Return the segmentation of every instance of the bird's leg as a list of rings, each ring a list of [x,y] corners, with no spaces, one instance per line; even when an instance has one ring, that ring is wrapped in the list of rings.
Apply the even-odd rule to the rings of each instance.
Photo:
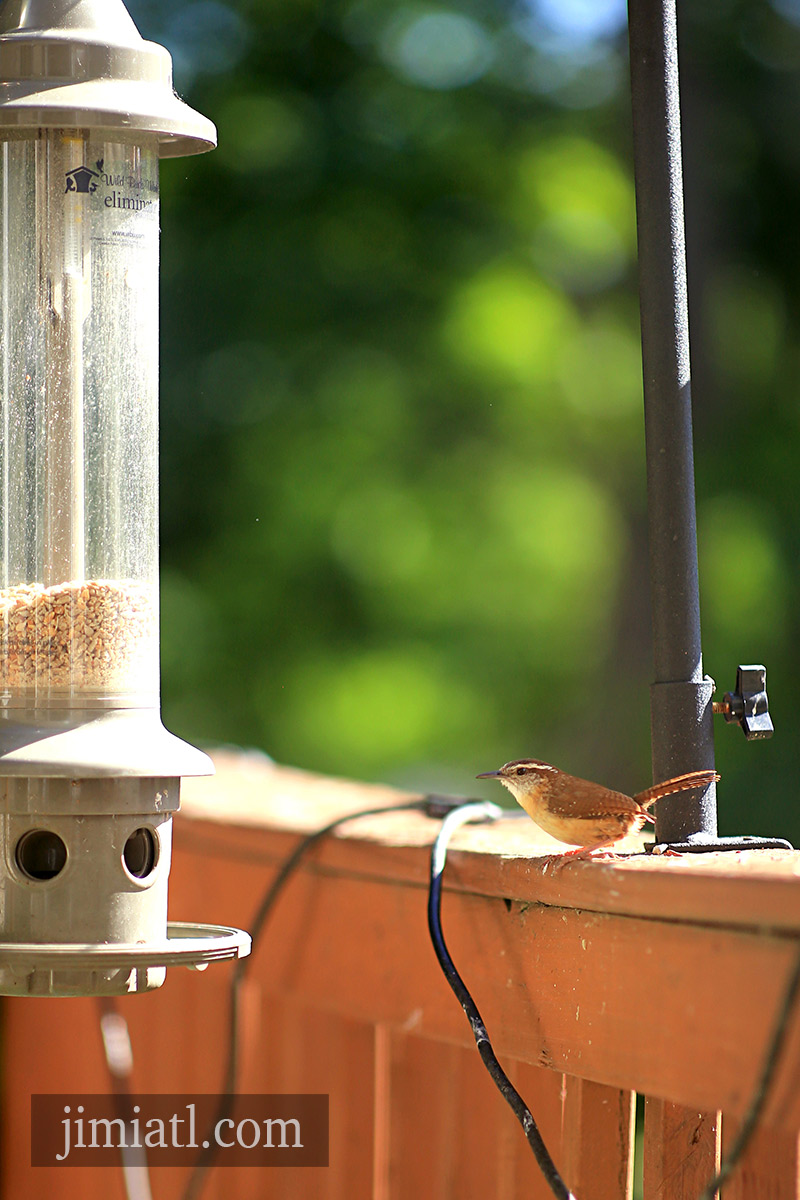
[[[579,847],[570,851],[564,852],[560,857],[563,859],[570,859],[589,858],[593,857],[596,851],[600,851],[603,856],[612,856],[616,858],[621,857],[609,849],[621,839],[615,838],[591,846]]]
[[[591,859],[595,857],[595,852],[600,851],[599,857],[618,861],[622,857],[610,849],[621,839],[617,837],[591,846],[578,847],[574,849],[552,857],[553,871],[558,871],[570,861]]]

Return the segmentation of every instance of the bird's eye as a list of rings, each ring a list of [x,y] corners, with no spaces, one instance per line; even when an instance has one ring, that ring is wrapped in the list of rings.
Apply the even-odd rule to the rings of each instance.
[[[521,766],[516,769],[516,776],[522,776],[526,774],[526,768]]]

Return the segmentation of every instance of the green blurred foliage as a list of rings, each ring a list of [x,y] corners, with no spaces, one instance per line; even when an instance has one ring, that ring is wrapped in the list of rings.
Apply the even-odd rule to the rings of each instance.
[[[629,102],[623,0],[325,0],[130,0],[141,31],[172,49],[181,93],[219,125],[216,153],[163,165],[162,438],[163,684],[165,719],[197,742],[249,744],[306,768],[475,794],[474,774],[528,754],[630,791],[649,782],[648,685],[651,677],[644,465]],[[717,0],[680,7],[688,237],[705,666],[726,690],[739,662],[766,661],[778,734],[770,743],[748,745],[734,728],[718,732],[722,832],[783,833],[800,838],[791,798],[796,773],[800,402],[800,251],[794,221],[800,187],[800,1]]]

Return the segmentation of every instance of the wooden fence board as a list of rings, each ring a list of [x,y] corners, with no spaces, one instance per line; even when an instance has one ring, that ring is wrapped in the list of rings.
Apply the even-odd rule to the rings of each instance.
[[[719,1166],[721,1121],[718,1113],[703,1113],[656,1098],[646,1097],[645,1109],[643,1175],[643,1200],[698,1200],[707,1184],[716,1173]]]
[[[96,1003],[83,999],[14,999],[4,1001],[3,1038],[3,1134],[0,1146],[3,1197],[25,1196],[27,1200],[49,1200],[53,1197],[87,1200],[125,1200],[121,1171],[115,1169],[53,1168],[32,1168],[30,1153],[30,1097],[32,1093],[105,1093],[110,1089],[103,1064]]]
[[[564,1125],[563,1137],[566,1181],[573,1192],[583,1200],[629,1200],[632,1195],[635,1101],[633,1092],[609,1087],[571,1076],[565,1076]]]
[[[500,1200],[498,1189],[498,1134],[502,1138],[506,1116],[515,1124],[513,1116],[499,1098],[484,1071],[475,1050],[400,1032],[392,1035],[391,1044],[389,1129],[391,1146],[389,1194],[393,1200],[452,1200],[464,1196],[485,1196],[487,1200]]]
[[[723,1200],[796,1200],[800,1183],[798,1152],[798,1134],[762,1126],[757,1128],[740,1163],[722,1189]],[[735,1138],[740,1124],[725,1114],[722,1121],[723,1158]]]
[[[564,1142],[564,1108],[566,1093],[566,1076],[549,1069],[517,1061],[503,1063],[511,1080],[532,1113],[547,1148],[561,1176],[565,1179],[567,1167]],[[533,1154],[517,1122],[513,1121],[514,1128],[510,1125],[504,1126],[508,1155],[506,1166],[509,1183],[505,1194],[511,1196],[529,1197],[533,1200],[552,1200],[552,1195],[538,1167],[531,1176]],[[513,1135],[509,1143],[508,1136],[512,1131]]]
[[[266,997],[264,1003],[263,1040],[250,1061],[251,1089],[256,1092],[321,1093],[329,1094],[330,1144],[330,1168],[272,1168],[260,1173],[243,1168],[241,1173],[255,1179],[259,1187],[253,1196],[271,1200],[369,1200],[373,1193],[373,1126],[375,1110],[375,1031],[371,1025]],[[220,1200],[240,1199],[237,1191],[230,1187],[239,1171],[217,1171]]]

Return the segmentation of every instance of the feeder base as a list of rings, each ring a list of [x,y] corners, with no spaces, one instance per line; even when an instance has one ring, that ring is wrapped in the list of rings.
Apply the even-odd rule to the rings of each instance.
[[[105,943],[100,944],[14,943],[0,944],[0,995],[15,995],[63,997],[119,995],[154,990],[164,982],[167,967],[180,965],[203,971],[210,963],[245,957],[251,952],[251,938],[246,932],[230,927],[168,923],[166,939],[145,944]]]

